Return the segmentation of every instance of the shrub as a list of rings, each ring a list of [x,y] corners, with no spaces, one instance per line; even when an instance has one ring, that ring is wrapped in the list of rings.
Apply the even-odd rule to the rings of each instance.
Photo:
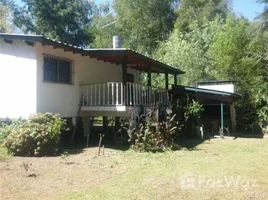
[[[131,143],[132,141],[132,148],[137,151],[151,151],[169,149],[173,149],[177,147],[174,143],[174,140],[178,133],[181,129],[181,125],[180,127],[178,121],[176,118],[176,114],[173,113],[171,108],[166,109],[163,113],[158,113],[160,109],[156,108],[151,108],[147,116],[141,116],[135,128],[132,126],[128,131],[130,138]],[[161,115],[163,119],[159,119]]]
[[[65,120],[61,119],[59,115],[48,113],[43,114],[35,114],[30,116],[28,120],[24,123],[11,129],[11,133],[7,137],[4,142],[4,144],[7,148],[9,152],[18,155],[29,155],[27,156],[33,155],[37,156],[54,154],[57,152],[60,141],[60,136],[61,132],[65,129],[65,124],[66,124]]]
[[[15,129],[21,125],[26,121],[22,119],[17,119],[15,120],[7,120],[6,122],[2,122],[2,123],[0,127],[0,143],[2,143],[7,137],[7,136],[11,134],[12,130]]]

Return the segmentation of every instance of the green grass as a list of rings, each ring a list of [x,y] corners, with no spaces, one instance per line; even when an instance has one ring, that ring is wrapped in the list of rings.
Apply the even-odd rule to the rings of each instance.
[[[131,150],[124,153],[120,153],[120,157],[117,162],[121,165],[127,167],[123,174],[113,178],[94,188],[86,189],[66,195],[63,199],[251,199],[268,197],[267,187],[268,173],[268,140],[249,139],[223,140],[218,139],[209,141],[199,145],[193,150],[184,150],[175,152],[157,153],[135,153]],[[243,188],[243,182],[238,187],[212,188],[202,185],[201,188],[193,189],[182,189],[180,182],[180,177],[186,173],[192,173],[195,177],[202,176],[206,179],[217,180],[224,180],[229,177],[241,178],[247,180],[253,180],[257,182],[258,188],[247,187]]]
[[[73,199],[82,200],[86,199],[103,200],[110,199],[114,200],[121,199],[199,199],[203,200],[210,199],[268,199],[268,150],[268,139],[242,139],[239,138],[235,140],[223,139],[215,139],[201,143],[194,141],[184,141],[180,144],[184,146],[183,150],[172,152],[171,151],[160,153],[138,153],[131,150],[124,151],[105,148],[105,156],[97,156],[98,148],[92,148],[84,149],[82,152],[69,155],[68,164],[60,157],[43,157],[39,158],[23,157],[6,157],[8,155],[0,149],[0,172],[3,185],[0,184],[3,199],[48,199],[69,200]],[[245,187],[246,183],[240,182],[238,186],[212,187],[208,184],[201,184],[201,187],[186,189],[182,187],[180,179],[182,176],[190,173],[196,181],[198,177],[203,180],[221,181],[233,177],[251,181],[255,180],[259,187]],[[20,166],[22,162],[27,162],[31,164],[28,173],[36,175],[31,177],[25,177],[25,172]]]

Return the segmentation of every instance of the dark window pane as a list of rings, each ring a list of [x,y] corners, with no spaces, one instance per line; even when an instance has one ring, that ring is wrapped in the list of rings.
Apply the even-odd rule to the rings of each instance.
[[[133,75],[128,73],[127,76],[127,82],[134,83],[134,76]]]
[[[44,60],[44,81],[58,82],[57,81],[57,60],[52,58],[45,57]]]
[[[62,83],[71,83],[71,63],[69,61],[59,60],[58,59],[59,73],[59,82]]]

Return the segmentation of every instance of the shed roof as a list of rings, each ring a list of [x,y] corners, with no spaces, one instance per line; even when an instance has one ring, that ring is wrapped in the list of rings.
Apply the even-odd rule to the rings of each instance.
[[[124,58],[128,67],[138,70],[145,71],[151,70],[151,72],[159,73],[180,74],[184,74],[184,72],[179,69],[162,62],[130,49],[125,48],[113,49],[109,48],[97,49],[87,49],[69,44],[51,39],[45,37],[41,35],[12,34],[0,33],[0,38],[4,39],[5,41],[10,43],[14,40],[18,40],[25,41],[27,44],[32,45],[36,42],[40,42],[44,45],[49,45],[55,48],[60,48],[66,51],[70,51],[74,53],[78,53],[84,56],[89,56],[105,62],[109,62],[117,65],[122,64]]]
[[[209,100],[216,100],[220,102],[221,101],[232,102],[236,100],[241,98],[241,95],[235,93],[231,93],[227,92],[214,90],[208,89],[199,88],[186,86],[177,85],[173,85],[171,91],[170,89],[170,93],[174,95],[175,97],[184,94],[186,94],[198,97],[202,97],[202,99],[206,101]]]

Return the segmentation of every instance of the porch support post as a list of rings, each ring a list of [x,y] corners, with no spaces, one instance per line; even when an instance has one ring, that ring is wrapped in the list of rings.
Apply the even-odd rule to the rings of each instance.
[[[165,87],[167,91],[169,88],[169,84],[168,73],[165,73]]]
[[[123,105],[127,105],[126,99],[127,91],[127,65],[126,56],[125,54],[123,59],[122,66],[122,78],[123,90],[122,94],[123,92]]]
[[[148,86],[151,87],[152,85],[151,72],[151,66],[148,70],[147,77],[148,75]]]
[[[177,74],[175,72],[174,77],[174,85],[177,85]]]
[[[106,130],[108,125],[108,117],[104,116],[103,117],[103,126],[104,130]]]
[[[148,74],[148,99],[150,105],[152,102],[152,91],[151,86],[152,86],[151,71],[151,66],[149,66],[148,72],[147,76]]]
[[[224,136],[223,132],[224,133],[223,127],[224,129],[224,124],[223,111],[223,104],[221,101],[221,135],[222,139]]]
[[[232,104],[230,106],[230,114],[232,129],[232,133],[235,133],[236,131],[236,115],[235,104],[233,101]]]

